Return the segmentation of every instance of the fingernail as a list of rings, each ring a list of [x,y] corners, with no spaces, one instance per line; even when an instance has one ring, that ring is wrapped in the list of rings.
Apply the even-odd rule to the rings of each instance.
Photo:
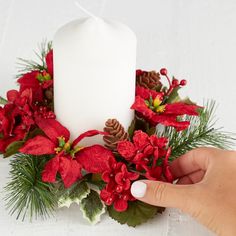
[[[145,197],[144,196],[146,192],[147,186],[144,182],[140,181],[137,181],[133,183],[131,187],[131,193],[134,197],[139,198]]]

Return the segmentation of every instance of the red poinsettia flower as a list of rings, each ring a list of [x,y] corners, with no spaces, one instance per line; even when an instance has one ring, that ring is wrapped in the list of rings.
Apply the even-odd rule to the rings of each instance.
[[[168,165],[168,159],[172,151],[169,149],[166,150],[166,146],[168,141],[165,137],[158,137],[155,135],[148,136],[147,134],[140,130],[135,131],[133,138],[133,142],[127,141],[120,141],[117,146],[117,149],[120,155],[128,161],[135,164],[137,170],[146,172],[144,174],[147,179],[156,180],[162,180],[162,178],[168,181],[172,180],[170,179],[171,174]],[[158,160],[161,160],[160,165],[158,165]]]
[[[138,86],[137,85],[136,92],[136,96],[135,101],[131,108],[135,110],[145,118],[153,125],[162,124],[166,126],[171,126],[175,128],[179,131],[186,129],[190,125],[190,121],[179,121],[178,118],[184,115],[190,115],[195,116],[199,115],[197,109],[198,111],[199,106],[186,104],[183,102],[178,102],[169,104],[164,102],[164,93],[159,93],[153,90],[151,90]]]
[[[45,99],[48,99],[45,95],[45,91],[53,86],[53,50],[50,50],[45,57],[46,65],[46,70],[42,71],[36,70],[29,72],[20,77],[17,81],[20,85],[20,91],[24,91],[26,89],[32,89],[33,93],[33,102],[41,102]]]
[[[109,159],[114,159],[113,153],[100,145],[95,145],[88,147],[83,148],[76,146],[79,141],[86,137],[93,136],[99,134],[104,134],[106,133],[95,130],[88,131],[80,135],[74,142],[70,142],[70,132],[62,125],[58,121],[51,119],[52,120],[38,119],[36,122],[40,129],[44,132],[46,136],[39,135],[27,141],[24,146],[20,150],[20,152],[35,155],[54,154],[54,156],[45,166],[44,170],[42,174],[42,180],[45,182],[49,182],[54,183],[56,180],[56,174],[59,172],[66,188],[70,187],[74,183],[79,179],[83,177],[81,173],[82,168],[91,173],[101,173],[109,168]]]
[[[121,212],[127,210],[128,206],[128,201],[132,201],[137,200],[131,195],[130,191],[131,181],[138,179],[139,175],[140,174],[129,172],[125,164],[121,162],[118,163],[113,160],[110,160],[110,168],[102,174],[102,178],[107,184],[105,188],[101,190],[100,196],[102,200],[107,204],[105,205],[110,205],[114,204],[114,208],[118,211]]]

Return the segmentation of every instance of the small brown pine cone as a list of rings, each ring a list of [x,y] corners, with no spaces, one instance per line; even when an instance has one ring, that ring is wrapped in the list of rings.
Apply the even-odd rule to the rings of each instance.
[[[108,133],[108,135],[104,135],[103,139],[106,147],[112,150],[116,150],[117,146],[117,143],[120,141],[129,139],[128,138],[128,133],[126,132],[125,131],[122,125],[115,119],[108,119],[105,124],[105,126],[104,131]]]
[[[53,88],[50,88],[46,89],[44,93],[46,98],[49,100],[52,100],[53,98]]]
[[[161,89],[162,85],[160,81],[160,74],[155,71],[149,71],[151,72],[143,71],[143,73],[139,75],[136,76],[136,85],[144,87],[149,89],[156,90],[156,91]]]

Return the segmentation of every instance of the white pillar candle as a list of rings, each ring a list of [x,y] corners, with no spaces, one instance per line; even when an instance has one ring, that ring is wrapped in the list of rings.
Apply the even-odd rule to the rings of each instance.
[[[127,129],[133,117],[133,112],[130,108],[134,100],[135,94],[136,44],[136,36],[127,26],[121,23],[110,20],[90,17],[76,20],[67,24],[58,30],[53,40],[54,54],[54,82],[55,112],[58,120],[69,129],[73,139],[83,132],[92,129],[102,130],[107,119],[112,118],[118,119],[123,126]]]

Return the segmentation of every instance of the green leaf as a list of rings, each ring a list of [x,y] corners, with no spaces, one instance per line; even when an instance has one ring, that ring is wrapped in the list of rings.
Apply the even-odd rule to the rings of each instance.
[[[101,200],[99,195],[96,191],[92,190],[91,190],[87,197],[82,199],[81,203],[80,204],[80,208],[83,214],[83,217],[88,220],[91,224],[95,224],[99,222],[100,220],[101,215],[105,213],[105,206],[103,202]]]
[[[8,101],[2,97],[0,95],[0,105],[4,105],[8,103]]]
[[[121,224],[126,224],[129,226],[135,227],[136,226],[146,222],[148,220],[152,218],[158,213],[162,213],[164,210],[164,208],[154,206],[144,203],[140,201],[132,201],[134,202],[129,202],[129,206],[127,210],[123,212],[117,212],[113,207],[113,206],[108,207],[108,212],[110,217],[115,220]]]
[[[153,126],[148,129],[146,130],[148,131],[146,131],[149,136],[150,136],[156,133],[156,126]]]
[[[87,196],[90,192],[90,190],[86,182],[84,181],[80,181],[71,186],[70,188],[66,189],[60,197],[58,203],[58,207],[60,208],[65,206],[69,208],[71,204],[75,202],[75,203],[80,204],[81,200],[87,197]]]
[[[178,92],[180,88],[181,87],[177,87],[173,89],[173,90],[166,101],[166,103],[172,103],[179,102],[181,100],[179,95]]]
[[[38,135],[44,135],[44,133],[41,129],[37,128],[33,129],[32,131],[28,132],[27,136],[25,137],[24,141],[26,141],[33,138]]]
[[[135,128],[135,123],[136,123],[135,119],[133,119],[128,129],[128,133],[131,140],[132,139],[134,134]]]
[[[181,100],[181,102],[182,102],[189,105],[196,105],[196,103],[195,103],[192,101],[191,101],[189,97],[185,97],[187,98]]]
[[[12,143],[7,146],[6,151],[4,154],[4,158],[11,156],[17,153],[19,149],[23,146],[24,142],[25,141],[16,141]]]

